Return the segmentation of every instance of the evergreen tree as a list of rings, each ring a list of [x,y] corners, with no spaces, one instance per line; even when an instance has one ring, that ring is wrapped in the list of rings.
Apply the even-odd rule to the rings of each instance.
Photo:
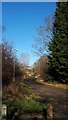
[[[55,80],[63,83],[68,83],[68,47],[67,32],[68,26],[67,19],[68,19],[67,17],[68,13],[67,6],[68,2],[59,2],[55,4],[57,5],[57,6],[55,14],[55,19],[53,27],[53,31],[54,35],[52,41],[49,45],[49,49],[51,52],[50,56],[49,57],[49,72],[50,78],[51,80]]]

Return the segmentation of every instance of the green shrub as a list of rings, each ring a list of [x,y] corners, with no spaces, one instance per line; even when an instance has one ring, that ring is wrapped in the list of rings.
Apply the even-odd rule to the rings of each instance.
[[[14,106],[12,107],[20,109],[24,112],[29,112],[27,113],[32,112],[40,112],[42,110],[43,106],[44,105],[42,105],[38,102],[34,101],[36,100],[28,99],[19,100],[21,99],[15,99],[17,100],[13,100],[10,102],[10,106]]]

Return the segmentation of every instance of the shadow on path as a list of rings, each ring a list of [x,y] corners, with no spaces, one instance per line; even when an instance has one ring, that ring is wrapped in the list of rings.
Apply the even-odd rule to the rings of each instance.
[[[28,84],[34,85],[32,84],[36,85],[40,85],[42,83],[37,82],[37,78],[33,77],[29,77],[29,78],[24,79],[24,83],[30,85]]]

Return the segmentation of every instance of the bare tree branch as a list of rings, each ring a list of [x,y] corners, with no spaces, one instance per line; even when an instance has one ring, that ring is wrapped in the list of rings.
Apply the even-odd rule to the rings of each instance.
[[[53,28],[54,16],[54,12],[53,14],[44,19],[45,24],[43,26],[39,26],[37,29],[37,32],[39,37],[34,37],[34,43],[32,47],[33,47],[35,53],[39,54],[41,56],[44,54],[48,54],[49,53],[48,46],[51,41],[52,41],[53,35]]]

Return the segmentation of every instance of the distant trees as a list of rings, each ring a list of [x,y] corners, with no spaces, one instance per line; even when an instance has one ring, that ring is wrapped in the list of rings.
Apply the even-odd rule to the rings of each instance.
[[[39,76],[39,77],[45,81],[47,81],[48,73],[47,74],[48,68],[48,57],[47,56],[43,56],[34,64],[33,69],[35,74]]]
[[[53,30],[54,36],[50,44],[49,45],[49,49],[51,52],[51,53],[49,57],[49,70],[50,80],[54,80],[64,83],[68,83],[68,43],[67,36],[68,36],[67,34],[68,30],[67,32],[68,26],[68,19],[67,17],[68,13],[67,4],[68,2],[59,2],[55,4],[57,5],[57,6],[55,14],[55,20],[53,26]]]
[[[20,62],[25,66],[29,66],[29,61],[30,57],[28,53],[24,52],[26,53],[22,53],[21,55]]]

